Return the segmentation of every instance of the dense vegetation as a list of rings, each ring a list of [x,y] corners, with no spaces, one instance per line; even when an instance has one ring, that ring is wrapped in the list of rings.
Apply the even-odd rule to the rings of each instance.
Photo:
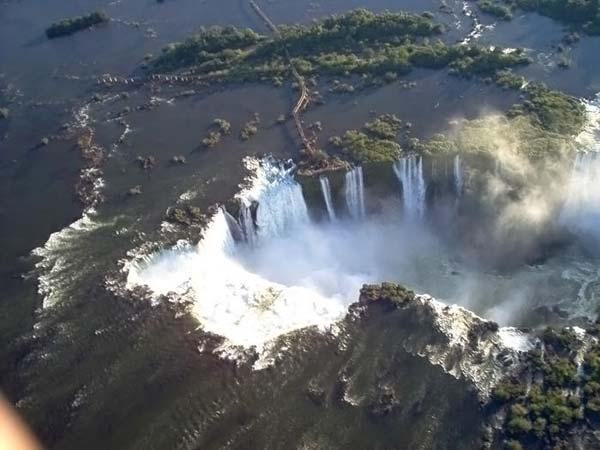
[[[511,7],[491,0],[479,0],[478,3],[479,8],[484,12],[495,16],[505,20],[509,20],[512,19],[512,14]]]
[[[363,131],[353,130],[348,130],[340,137],[335,136],[331,138],[330,143],[335,147],[340,150],[343,156],[353,162],[359,164],[371,162],[380,162],[397,160],[400,156],[402,151],[400,144],[396,141],[396,137],[402,125],[402,121],[395,116],[386,114],[378,117],[372,121],[365,124]]]
[[[449,66],[454,73],[467,76],[473,75],[489,77],[496,77],[496,71],[529,63],[528,59],[519,51],[507,53],[499,49],[492,50],[471,45],[448,45],[438,40],[429,40],[442,32],[442,26],[434,22],[429,14],[420,15],[387,12],[376,14],[363,9],[357,9],[340,16],[334,16],[313,24],[281,27],[281,36],[277,38],[265,38],[248,29],[213,27],[205,29],[183,42],[167,46],[151,67],[156,71],[191,69],[194,73],[210,79],[234,81],[257,80],[271,80],[278,85],[291,75],[289,60],[301,75],[325,74],[334,75],[367,74],[377,76],[393,77],[397,74],[405,74],[415,67],[440,69]]]
[[[49,26],[46,30],[46,36],[50,39],[73,34],[74,33],[91,27],[101,23],[108,22],[109,18],[103,12],[93,12],[87,15],[73,18],[64,19]]]
[[[257,134],[258,130],[258,126],[260,123],[260,116],[255,112],[253,119],[244,124],[240,132],[240,139],[245,141],[249,139],[253,136]]]
[[[431,155],[462,153],[483,153],[494,154],[501,143],[515,152],[526,156],[531,159],[554,157],[560,157],[573,148],[571,137],[581,132],[586,120],[585,108],[579,100],[561,92],[552,90],[540,83],[531,83],[522,89],[527,98],[520,104],[514,106],[504,115],[494,115],[475,120],[463,121],[450,138],[439,133],[426,140],[408,139],[406,145],[408,151]],[[514,84],[519,85],[524,81],[518,76]],[[508,75],[506,79],[513,79]]]
[[[201,28],[199,32],[180,43],[170,44],[164,48],[162,53],[155,63],[155,69],[167,71],[184,67],[199,66],[205,71],[214,70],[219,66],[233,61],[244,53],[241,49],[246,49],[265,39],[249,28],[239,29],[232,26],[226,27],[215,26],[208,28]]]
[[[483,12],[489,13],[500,17],[504,19],[510,19],[514,10],[518,9],[536,12],[580,29],[590,34],[600,34],[600,2],[597,0],[479,0],[478,5]]]
[[[585,109],[581,102],[577,99],[561,92],[549,89],[541,83],[531,83],[525,90],[528,95],[528,99],[523,104],[521,108],[513,109],[513,114],[525,111],[533,116],[538,124],[546,130],[566,135],[573,135],[580,132],[586,120]]]
[[[372,162],[392,161],[398,158],[403,150],[426,155],[452,155],[458,153],[485,154],[494,155],[500,145],[533,160],[551,158],[559,158],[572,149],[572,136],[580,132],[586,121],[585,108],[577,99],[557,91],[552,90],[539,83],[531,83],[523,89],[526,98],[523,103],[513,106],[506,115],[489,115],[479,119],[462,121],[450,135],[436,134],[426,140],[421,140],[410,135],[410,123],[403,124],[401,120],[393,115],[382,115],[365,124],[362,130],[349,130],[342,135],[331,138],[330,143],[345,159],[358,164]],[[405,132],[401,134],[400,144],[397,139],[399,131],[404,128]],[[519,86],[524,81],[517,77]]]
[[[222,137],[230,133],[231,131],[231,124],[227,121],[220,118],[216,118],[211,125],[208,132],[207,136],[203,138],[201,142],[203,147],[207,148],[211,148],[217,145],[221,141]]]
[[[507,436],[507,448],[517,449],[528,448],[539,448],[568,449],[568,434],[576,427],[585,429],[589,420],[594,420],[600,410],[600,345],[594,341],[587,350],[584,343],[590,336],[578,335],[570,329],[555,330],[548,327],[541,337],[540,347],[529,352],[526,371],[497,386],[493,394],[493,400],[497,408],[502,408],[506,411],[505,428]],[[578,365],[584,353],[582,371],[578,372]]]

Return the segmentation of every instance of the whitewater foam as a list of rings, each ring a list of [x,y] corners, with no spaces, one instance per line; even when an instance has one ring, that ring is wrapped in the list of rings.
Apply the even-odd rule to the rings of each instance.
[[[227,344],[246,348],[255,347],[260,351],[266,344],[281,335],[304,327],[315,326],[324,329],[345,315],[347,304],[334,296],[325,296],[317,290],[298,283],[283,284],[246,269],[241,252],[254,252],[267,240],[272,240],[309,221],[308,214],[300,186],[293,179],[290,170],[267,159],[259,164],[247,160],[254,173],[247,188],[237,194],[242,203],[241,225],[252,238],[248,243],[235,242],[225,211],[220,208],[210,222],[197,246],[182,241],[175,247],[150,256],[129,266],[127,286],[146,285],[157,295],[172,293],[191,296],[194,300],[192,311],[205,330],[226,337]],[[256,203],[256,224],[249,208]],[[282,260],[278,263],[284,265],[288,261]]]
[[[596,238],[600,238],[600,192],[597,188],[597,181],[600,177],[600,92],[592,101],[584,101],[587,117],[587,122],[582,131],[575,139],[577,149],[568,183],[566,199],[561,212],[560,221],[574,231],[581,232]]]
[[[143,267],[132,268],[128,273],[127,286],[146,285],[156,294],[178,293],[192,295],[195,300],[192,311],[199,320],[205,330],[225,337],[233,345],[247,348],[256,347],[260,352],[266,343],[285,333],[309,326],[316,326],[323,329],[342,317],[346,309],[345,305],[336,299],[323,296],[316,291],[302,286],[292,285],[288,286],[274,282],[248,270],[236,256],[238,250],[229,229],[224,213],[221,209],[212,219],[201,242],[195,247],[183,244],[153,256]]]

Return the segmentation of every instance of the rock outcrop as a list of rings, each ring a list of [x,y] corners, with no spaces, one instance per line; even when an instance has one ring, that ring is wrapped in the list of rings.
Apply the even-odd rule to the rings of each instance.
[[[426,358],[430,363],[440,366],[455,378],[468,380],[475,386],[482,401],[488,400],[492,390],[501,380],[515,371],[523,363],[527,351],[534,347],[534,339],[525,333],[513,328],[500,328],[497,323],[486,320],[459,306],[444,304],[427,295],[418,295],[402,286],[392,283],[384,283],[380,285],[363,285],[359,301],[351,307],[360,314],[367,314],[375,308],[386,312],[395,311],[402,324],[407,324],[405,338],[401,344],[407,352]]]

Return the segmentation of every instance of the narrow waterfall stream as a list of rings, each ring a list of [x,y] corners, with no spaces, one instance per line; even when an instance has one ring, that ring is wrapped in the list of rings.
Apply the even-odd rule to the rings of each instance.
[[[357,219],[363,218],[365,215],[364,188],[363,175],[363,169],[359,166],[346,173],[345,180],[345,197],[348,210],[349,213],[352,218]]]
[[[324,202],[326,206],[328,217],[330,221],[335,221],[336,217],[335,211],[332,198],[331,189],[329,179],[325,176],[321,176],[319,179]]]
[[[359,166],[345,173],[337,195],[345,202],[350,217],[336,217],[334,197],[329,179],[323,176],[315,183],[327,208],[327,221],[313,221],[300,184],[295,180],[293,170],[269,159],[253,163],[254,176],[248,186],[238,194],[240,209],[237,220],[222,208],[215,214],[198,245],[183,244],[150,256],[130,266],[127,286],[146,285],[156,294],[175,293],[193,298],[193,311],[205,329],[224,336],[233,345],[261,348],[281,334],[309,326],[326,328],[344,316],[363,283],[390,281],[400,282],[419,292],[429,293],[448,303],[457,303],[501,324],[511,325],[529,309],[546,304],[560,304],[574,296],[570,303],[574,314],[587,314],[595,297],[590,294],[582,295],[571,286],[590,286],[599,274],[592,261],[584,261],[580,253],[558,254],[539,266],[524,265],[508,274],[497,274],[464,260],[464,250],[454,242],[446,242],[432,224],[421,220],[426,212],[425,196],[428,183],[424,175],[422,157],[410,156],[391,164],[389,171],[401,182],[390,193],[390,206],[378,213],[376,207],[366,204],[365,179],[370,173]],[[597,232],[600,204],[595,182],[600,174],[600,159],[597,153],[577,153],[562,212],[556,220]],[[458,156],[453,159],[451,174],[456,197],[464,195],[464,161]]]
[[[423,167],[422,158],[414,155],[411,155],[394,163],[393,168],[395,174],[402,186],[402,196],[404,211],[405,215],[413,220],[422,218],[425,211],[425,202],[426,186],[423,174]]]

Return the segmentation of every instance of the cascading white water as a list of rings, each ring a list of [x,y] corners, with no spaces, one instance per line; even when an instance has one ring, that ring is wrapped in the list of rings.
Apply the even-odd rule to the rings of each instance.
[[[461,158],[459,154],[454,156],[453,165],[453,174],[454,186],[457,197],[462,194],[464,183],[464,177],[462,163]]]
[[[600,178],[600,152],[591,151],[589,152],[578,152],[575,157],[569,181],[567,196],[561,214],[561,221],[571,229],[591,234],[600,238],[600,190],[598,187],[598,181]]]
[[[277,236],[282,234],[289,228],[309,221],[308,210],[303,196],[301,187],[293,178],[291,174],[292,169],[287,169],[267,159],[261,164],[253,168],[256,174],[249,189],[240,192],[237,196],[241,202],[240,219],[240,224],[249,243],[254,244],[261,238]],[[252,213],[253,208],[256,208],[254,221]]]
[[[425,210],[425,201],[426,187],[423,175],[422,157],[412,155],[397,161],[393,163],[393,169],[396,176],[402,185],[402,195],[404,211],[405,215],[410,219],[419,219],[423,217]]]
[[[345,197],[348,210],[352,218],[357,219],[363,218],[365,214],[364,185],[363,180],[363,172],[362,167],[359,166],[346,173],[345,178]]]
[[[206,229],[202,240],[195,246],[182,242],[175,247],[152,255],[130,265],[127,286],[146,285],[157,295],[173,292],[193,297],[193,312],[206,330],[226,337],[230,344],[246,347],[256,346],[259,350],[268,342],[282,334],[309,326],[326,327],[344,315],[348,303],[335,296],[326,296],[313,286],[310,281],[284,284],[248,269],[244,255],[252,254],[268,243],[285,235],[292,235],[295,228],[310,223],[301,187],[293,178],[291,171],[267,160],[251,167],[255,173],[249,188],[238,194],[242,204],[241,223],[249,242],[236,242],[231,231],[230,220],[223,209],[219,209]],[[256,212],[256,230],[252,220],[251,209],[253,204],[258,204]],[[284,258],[277,258],[277,264],[284,269],[289,262]]]
[[[583,232],[600,240],[600,190],[597,185],[600,178],[600,92],[593,100],[584,102],[588,119],[586,125],[575,141],[579,150],[575,156],[569,180],[566,199],[561,212],[560,221],[574,231]]]
[[[336,218],[335,212],[332,199],[330,184],[329,179],[325,176],[321,176],[319,179],[322,193],[323,197],[326,207],[328,215],[330,221],[334,221]]]
[[[252,202],[243,200],[242,199],[240,207],[239,222],[245,239],[248,243],[253,244],[256,242],[257,236],[256,228],[252,214]]]

